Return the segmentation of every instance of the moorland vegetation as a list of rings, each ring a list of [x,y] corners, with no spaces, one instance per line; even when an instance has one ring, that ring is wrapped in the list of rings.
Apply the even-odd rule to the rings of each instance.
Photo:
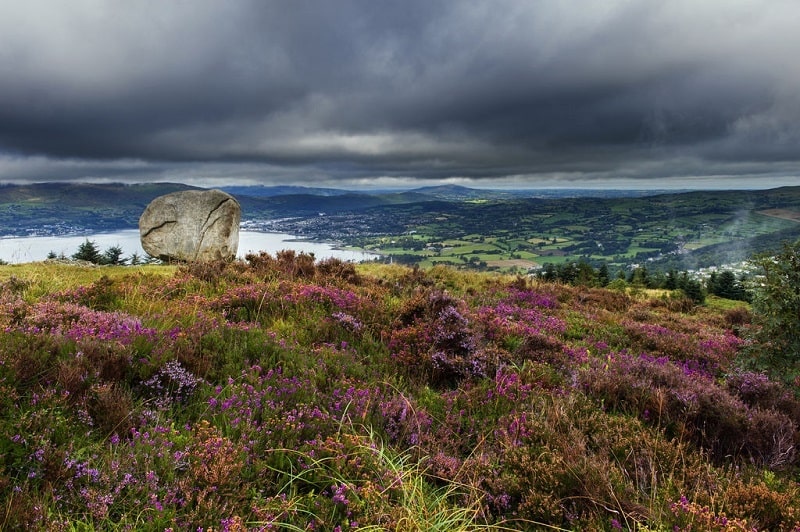
[[[752,303],[709,296],[701,305],[678,290],[573,285],[538,278],[463,271],[441,266],[426,269],[374,264],[356,265],[289,252],[249,255],[245,261],[189,265],[97,266],[51,263],[0,266],[0,528],[59,530],[721,530],[793,530],[800,526],[798,357],[797,342],[798,244],[762,261],[762,284]]]

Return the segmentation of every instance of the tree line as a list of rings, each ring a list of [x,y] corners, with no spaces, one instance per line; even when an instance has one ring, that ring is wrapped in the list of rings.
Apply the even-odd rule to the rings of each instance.
[[[158,260],[148,255],[142,256],[135,252],[129,257],[123,257],[124,252],[120,246],[111,246],[102,251],[94,241],[86,239],[70,257],[72,260],[89,262],[93,264],[104,265],[135,265],[152,263]],[[66,256],[57,254],[53,251],[49,251],[46,259],[53,260],[59,259],[66,260]]]
[[[607,263],[602,263],[598,268],[585,261],[557,264],[548,263],[538,274],[539,278],[551,282],[559,282],[572,285],[595,287],[623,288],[628,287],[655,289],[680,290],[689,298],[698,303],[704,302],[707,295],[711,294],[732,300],[750,301],[753,295],[747,288],[747,278],[743,276],[737,277],[735,273],[729,270],[714,272],[704,282],[685,271],[670,270],[666,272],[651,272],[645,265],[632,268],[628,273],[620,269],[612,279]]]

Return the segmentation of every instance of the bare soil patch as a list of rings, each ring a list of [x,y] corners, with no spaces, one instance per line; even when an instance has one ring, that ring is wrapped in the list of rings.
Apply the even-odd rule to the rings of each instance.
[[[487,261],[487,266],[491,267],[506,268],[516,267],[523,268],[534,268],[539,266],[539,264],[533,261],[521,259],[509,259],[507,260],[497,260]]]
[[[768,216],[794,221],[800,223],[800,212],[792,210],[786,209],[766,209],[768,210],[756,211],[760,214]]]

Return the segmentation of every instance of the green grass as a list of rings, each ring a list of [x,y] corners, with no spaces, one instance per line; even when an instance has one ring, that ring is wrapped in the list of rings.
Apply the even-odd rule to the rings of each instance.
[[[736,309],[745,309],[749,310],[751,307],[749,303],[742,301],[737,301],[723,298],[713,295],[706,296],[705,304],[710,308],[721,311],[726,311]]]
[[[7,265],[0,265],[0,282],[7,281],[12,278],[22,279],[30,285],[26,293],[31,297],[37,298],[45,294],[62,291],[90,284],[105,276],[113,280],[135,275],[157,276],[167,278],[173,275],[176,270],[176,266],[160,265],[149,265],[122,267],[108,266],[100,266],[52,262],[36,262],[30,263]]]

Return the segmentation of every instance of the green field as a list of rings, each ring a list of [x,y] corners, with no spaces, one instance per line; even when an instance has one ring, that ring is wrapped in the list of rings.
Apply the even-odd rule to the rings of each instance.
[[[406,262],[426,265],[445,262],[466,268],[493,269],[510,272],[529,271],[546,264],[561,264],[584,261],[597,265],[604,262],[613,268],[624,269],[643,261],[656,270],[685,269],[745,261],[753,253],[778,248],[783,241],[793,241],[800,237],[800,188],[773,191],[669,194],[645,198],[591,199],[574,198],[548,201],[511,201],[455,204],[448,207],[447,215],[416,211],[415,219],[405,219],[404,229],[413,230],[415,240],[427,243],[425,250],[385,247],[380,251]],[[362,238],[360,242],[369,248],[374,242]],[[769,208],[770,216],[761,213]]]

